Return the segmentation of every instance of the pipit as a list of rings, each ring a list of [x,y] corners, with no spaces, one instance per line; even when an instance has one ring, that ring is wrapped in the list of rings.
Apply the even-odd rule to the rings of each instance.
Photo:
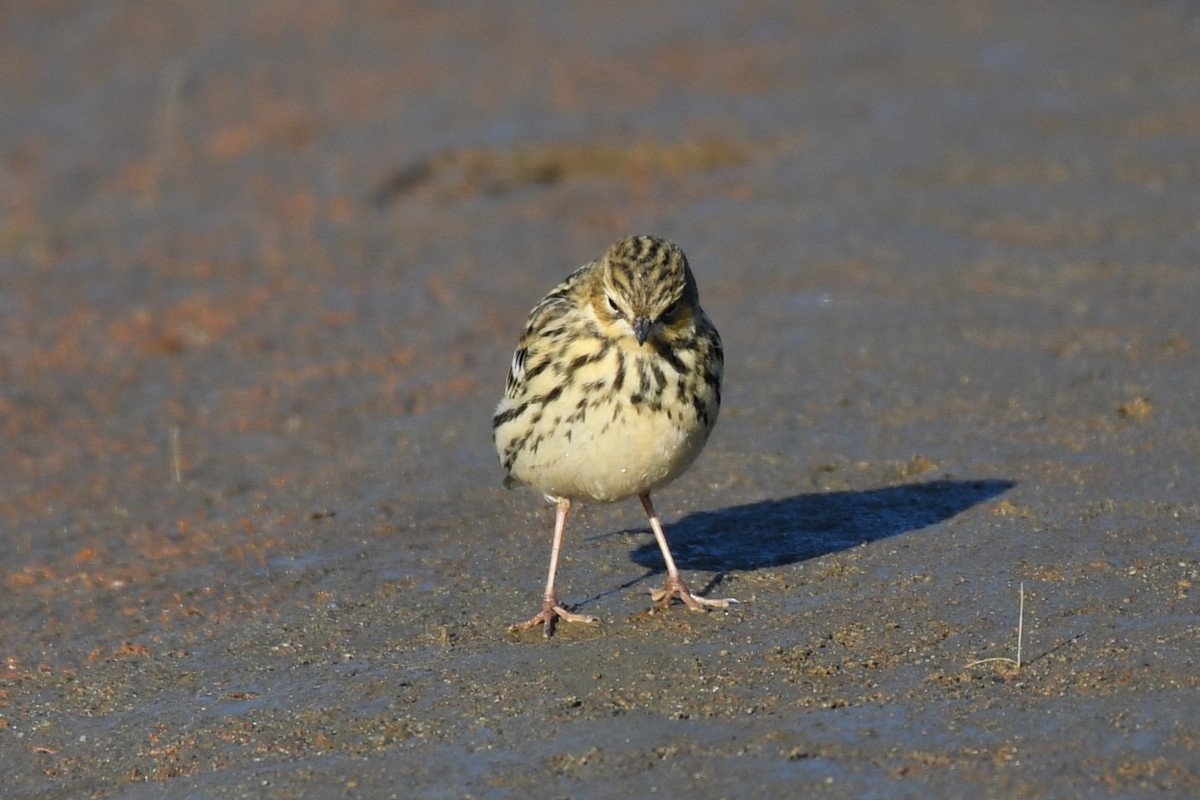
[[[555,593],[555,578],[568,513],[574,501],[612,502],[637,495],[662,553],[667,572],[665,587],[651,594],[655,609],[665,609],[676,597],[692,610],[729,606],[733,599],[709,599],[692,594],[679,574],[650,495],[683,474],[702,450],[718,417],[723,359],[720,335],[699,305],[697,285],[682,250],[672,242],[649,236],[633,236],[614,243],[603,256],[572,273],[533,308],[512,360],[504,395],[493,417],[494,442],[506,475],[505,486],[525,484],[543,493],[556,507],[549,571],[540,613],[510,628],[517,631],[541,624],[546,637],[552,634],[557,620],[594,623],[595,618],[566,610]]]

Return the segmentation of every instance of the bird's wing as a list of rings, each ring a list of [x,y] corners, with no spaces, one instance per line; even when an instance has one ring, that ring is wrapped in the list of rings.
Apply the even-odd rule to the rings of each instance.
[[[579,283],[594,262],[578,269],[562,281],[552,290],[531,310],[527,324],[512,358],[506,382],[505,399],[512,400],[521,397],[525,391],[527,375],[526,368],[531,352],[538,353],[556,336],[555,326],[574,309],[578,301],[576,295]]]

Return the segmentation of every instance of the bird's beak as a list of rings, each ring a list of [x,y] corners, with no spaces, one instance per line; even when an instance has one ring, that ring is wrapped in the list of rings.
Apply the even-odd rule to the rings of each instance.
[[[651,322],[650,318],[638,316],[633,319],[632,328],[639,345],[643,345],[650,334]]]

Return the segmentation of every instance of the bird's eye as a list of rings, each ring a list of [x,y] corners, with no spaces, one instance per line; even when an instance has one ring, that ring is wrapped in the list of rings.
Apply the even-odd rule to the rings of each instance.
[[[669,318],[673,316],[678,311],[679,305],[678,299],[665,309],[661,316]]]
[[[620,315],[620,310],[615,301],[611,295],[606,295],[606,299],[609,310],[615,315]]]

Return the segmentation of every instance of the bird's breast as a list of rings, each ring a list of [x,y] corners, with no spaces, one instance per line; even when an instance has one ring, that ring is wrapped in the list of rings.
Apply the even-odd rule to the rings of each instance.
[[[583,347],[577,355],[561,360],[562,370],[547,370],[528,391],[523,411],[496,429],[497,446],[503,460],[507,451],[511,459],[511,476],[551,496],[610,501],[654,490],[674,480],[693,462],[705,444],[716,417],[718,398],[693,357],[682,355],[667,360],[657,356],[650,345],[632,348],[613,343]]]

